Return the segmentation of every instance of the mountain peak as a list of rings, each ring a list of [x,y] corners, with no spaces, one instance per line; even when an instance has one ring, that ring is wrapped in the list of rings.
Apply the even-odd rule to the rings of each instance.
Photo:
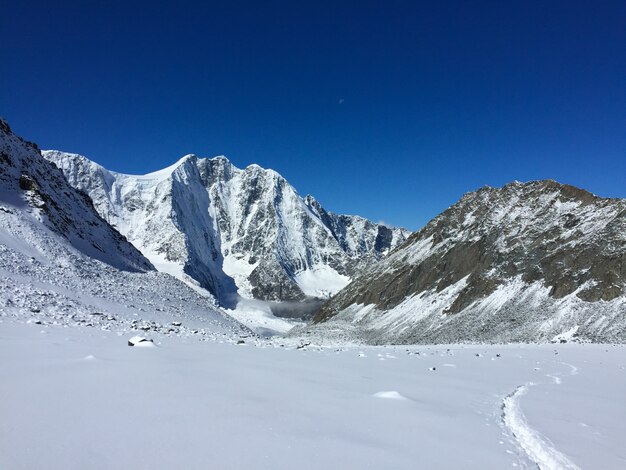
[[[326,297],[342,288],[362,265],[374,263],[406,238],[406,231],[398,229],[391,230],[356,216],[340,216],[327,212],[317,202],[317,209],[312,211],[308,204],[313,198],[303,200],[292,186],[276,171],[253,164],[242,170],[234,167],[224,155],[204,160],[189,154],[170,167],[145,175],[128,175],[97,171],[84,160],[73,159],[71,155],[59,164],[72,184],[90,195],[98,211],[121,231],[154,262],[157,267],[203,287],[224,298],[232,298],[234,294],[265,300],[301,300],[308,296]],[[55,155],[54,161],[64,160],[62,156]]]
[[[165,179],[171,176],[175,171],[184,166],[188,164],[195,164],[197,158],[195,154],[187,154],[182,157],[173,164],[163,169],[152,172],[142,175],[124,175],[124,176],[144,179],[161,180]]]
[[[587,204],[600,199],[604,199],[588,191],[572,185],[561,183],[551,179],[545,179],[543,180],[533,180],[526,182],[515,181],[506,184],[501,187],[493,187],[486,185],[477,190],[466,193],[457,204],[469,201],[478,200],[482,198],[508,198],[514,195],[523,198],[546,196],[553,194],[565,199],[578,200],[582,203]]]
[[[219,155],[209,159],[212,163],[216,163],[224,165],[232,165],[232,163],[230,161],[226,156],[223,155]]]
[[[12,131],[8,122],[6,119],[0,116],[0,130],[8,134],[12,134]]]

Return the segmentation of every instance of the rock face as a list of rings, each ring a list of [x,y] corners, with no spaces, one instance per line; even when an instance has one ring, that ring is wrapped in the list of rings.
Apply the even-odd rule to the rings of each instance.
[[[68,184],[61,171],[53,164],[43,158],[37,146],[13,134],[8,124],[0,119],[0,203],[7,203],[0,207],[2,211],[22,210],[27,211],[52,230],[63,237],[77,250],[90,257],[104,262],[116,268],[129,271],[145,271],[154,269],[149,261],[117,231],[98,215],[89,197]]]
[[[292,186],[276,172],[252,164],[244,169],[235,168],[224,156],[209,159],[188,155],[169,168],[143,176],[127,175],[111,172],[82,156],[55,151],[46,151],[43,155],[62,169],[70,184],[90,195],[98,212],[130,240],[156,267],[209,290],[216,295],[223,306],[231,306],[237,294],[244,297],[273,301],[302,300],[308,297],[327,297],[345,286],[354,274],[365,265],[377,262],[409,235],[407,231],[383,226],[355,216],[341,216],[326,211],[311,197],[301,198]]]
[[[581,189],[551,181],[537,181],[528,183],[513,183],[501,188],[486,187],[466,195],[458,202],[408,238],[404,245],[382,261],[366,270],[348,286],[323,306],[314,319],[318,323],[328,322],[335,328],[339,325],[368,342],[379,343],[455,342],[460,341],[548,341],[561,334],[602,341],[626,341],[626,200],[600,198]]]

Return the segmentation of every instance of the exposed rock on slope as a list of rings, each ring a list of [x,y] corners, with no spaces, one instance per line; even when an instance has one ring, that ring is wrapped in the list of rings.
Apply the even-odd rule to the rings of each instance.
[[[468,194],[409,238],[404,245],[378,264],[367,270],[325,305],[316,316],[315,322],[331,322],[326,328],[335,328],[339,325],[368,341],[379,343],[388,342],[523,341],[550,340],[560,334],[604,341],[626,340],[626,200],[600,198],[584,190],[550,181],[513,183],[499,189],[487,187]]]
[[[203,159],[188,155],[169,168],[143,176],[125,175],[109,171],[81,156],[48,150],[44,155],[60,167],[72,185],[88,193],[101,216],[116,227],[160,269],[194,282],[216,294],[224,306],[231,303],[236,292],[244,297],[268,300],[301,300],[308,296],[325,297],[345,286],[360,267],[379,259],[405,239],[408,233],[401,229],[391,229],[354,216],[340,216],[326,212],[311,196],[303,200],[289,183],[276,172],[252,164],[244,169],[235,168],[225,157]]]
[[[14,135],[6,122],[0,119],[0,202],[28,211],[48,227],[64,237],[75,248],[88,256],[105,262],[119,269],[138,271],[144,271],[154,269],[149,261],[131,244],[98,215],[87,195],[70,186],[59,169],[41,156],[37,146]],[[4,206],[4,212],[12,210]]]

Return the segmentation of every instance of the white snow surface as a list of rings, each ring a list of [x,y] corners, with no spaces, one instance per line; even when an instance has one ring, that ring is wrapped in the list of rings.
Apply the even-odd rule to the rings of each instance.
[[[236,307],[232,309],[224,309],[227,314],[256,333],[265,336],[272,336],[286,333],[296,326],[303,326],[305,322],[289,319],[279,318],[272,313],[270,306],[267,302],[253,299],[239,298]]]
[[[579,468],[574,464],[564,455],[553,447],[549,441],[529,425],[521,409],[520,400],[528,391],[529,387],[535,385],[532,383],[518,387],[515,392],[505,398],[503,402],[503,417],[504,423],[507,428],[513,435],[519,446],[532,461],[535,462],[540,469],[551,470],[574,470]],[[560,385],[562,383],[559,377],[554,376],[555,382]]]
[[[349,277],[338,273],[335,269],[327,265],[318,265],[299,273],[295,276],[295,280],[305,294],[310,297],[327,298],[334,294],[347,285],[350,281]]]
[[[626,401],[626,354],[623,346],[592,345],[440,346],[329,348],[246,339],[243,345],[156,334],[157,348],[139,349],[126,346],[128,335],[91,328],[28,324],[22,318],[0,317],[0,339],[0,468],[93,469],[151,468],[203,468],[311,469],[370,468],[375,469],[520,468],[550,470],[558,468],[621,469],[626,461]]]

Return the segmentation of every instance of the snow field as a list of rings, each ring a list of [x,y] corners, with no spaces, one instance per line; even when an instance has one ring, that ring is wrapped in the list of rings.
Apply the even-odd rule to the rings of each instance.
[[[578,468],[622,469],[626,456],[622,443],[626,433],[626,381],[624,348],[598,345],[384,347],[326,348],[290,345],[279,340],[246,342],[244,347],[190,337],[156,338],[157,348],[131,348],[125,344],[130,337],[92,329],[20,323],[10,318],[0,318],[0,416],[0,468],[94,469],[139,468],[265,468],[269,469],[348,468],[568,468],[551,466],[536,456],[553,449]],[[529,452],[520,428],[541,437],[535,454]],[[515,392],[532,382],[524,394]],[[551,376],[562,378],[559,385]]]

